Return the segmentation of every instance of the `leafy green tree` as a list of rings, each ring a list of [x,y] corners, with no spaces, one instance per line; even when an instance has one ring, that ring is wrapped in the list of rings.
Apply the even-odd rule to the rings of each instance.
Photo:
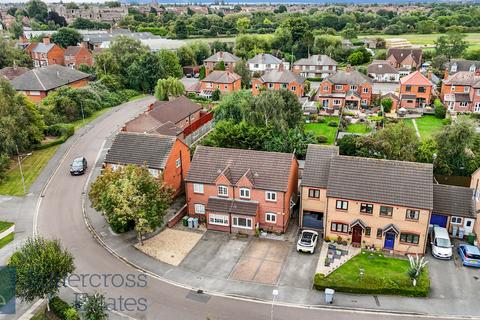
[[[0,39],[0,69],[13,66],[13,65],[25,67],[31,67],[32,63],[32,60],[29,55],[25,53],[25,51],[15,46],[14,41],[5,39]]]
[[[29,17],[34,19],[38,21],[39,22],[45,22],[46,19],[48,14],[48,8],[46,4],[40,0],[31,0],[26,3],[25,8],[27,13]]]
[[[214,67],[214,70],[225,71],[225,65],[224,61],[220,61],[216,63]]]
[[[206,70],[204,65],[202,65],[199,70],[199,79],[201,80],[205,78],[206,76]]]
[[[62,16],[61,16],[55,11],[49,11],[47,17],[47,23],[53,22],[54,25],[57,25],[61,27],[66,27],[67,25],[66,19]]]
[[[106,169],[102,175],[98,177],[92,185],[89,195],[92,205],[96,210],[104,213],[108,222],[114,231],[121,232],[126,231],[132,223],[137,234],[141,244],[143,245],[142,237],[144,233],[152,231],[163,224],[163,219],[166,211],[172,201],[173,190],[162,181],[152,176],[146,167],[142,167],[133,165],[128,165],[115,171]]]
[[[156,53],[158,56],[160,61],[159,70],[159,78],[166,78],[171,77],[182,78],[183,74],[182,68],[179,62],[179,60],[176,54],[170,50],[162,49]]]
[[[434,108],[435,116],[440,119],[444,119],[446,116],[447,110],[446,108],[440,100],[441,99],[435,99],[434,104]]]
[[[188,31],[187,27],[185,23],[182,19],[178,19],[175,23],[174,28],[174,32],[177,38],[180,39],[186,39],[188,36]]]
[[[185,92],[185,87],[181,81],[172,77],[165,79],[159,79],[155,88],[155,96],[158,100],[163,101],[168,101],[170,97],[177,97],[181,95]]]
[[[79,44],[83,39],[83,37],[77,30],[70,28],[63,27],[65,28],[60,28],[58,31],[53,34],[51,39],[53,43],[55,43],[64,48],[66,48],[69,46],[75,46]]]
[[[20,151],[28,150],[34,144],[38,143],[43,140],[43,132],[45,125],[41,116],[32,103],[28,101],[26,97],[21,94],[17,94],[8,81],[0,79],[0,154],[12,154],[16,153],[16,145]]]
[[[235,123],[239,123],[245,119],[244,115],[252,102],[253,98],[251,91],[245,90],[239,90],[241,91],[236,91],[224,96],[218,105],[214,110],[215,120],[217,122],[225,120],[226,121],[232,121]]]
[[[429,163],[433,163],[437,150],[437,148],[436,143],[434,139],[427,139],[421,141],[418,147],[416,157],[418,162]]]
[[[287,9],[285,5],[280,5],[278,8],[274,9],[274,13],[282,13],[287,12]]]
[[[196,65],[196,59],[195,54],[190,46],[182,46],[176,52],[181,66],[192,66]]]
[[[7,172],[10,167],[10,160],[9,156],[5,153],[1,154],[0,155],[0,183],[5,179],[6,175]]]
[[[432,20],[421,20],[416,23],[416,28],[418,33],[423,34],[430,34],[436,31],[436,25],[434,21]]]
[[[24,31],[23,26],[21,22],[16,21],[10,26],[9,31],[12,34],[13,38],[18,39],[23,35]]]
[[[211,50],[209,46],[206,42],[198,40],[197,41],[193,41],[189,46],[192,50],[194,54],[196,63],[199,64],[203,64],[203,61],[211,55]]]
[[[436,55],[443,55],[450,59],[451,58],[456,58],[461,57],[469,45],[465,39],[466,35],[458,32],[453,31],[448,33],[437,38],[435,42],[435,47]]]
[[[212,96],[212,100],[215,101],[219,101],[221,97],[221,93],[219,89],[217,88],[213,91]]]
[[[356,39],[357,37],[357,33],[355,29],[351,28],[347,28],[343,30],[341,34],[343,38],[348,39]]]
[[[247,62],[244,60],[242,60],[235,63],[234,72],[238,74],[241,78],[242,89],[243,88],[248,88],[250,87],[251,75]]]
[[[360,138],[359,136],[351,135],[346,135],[340,139],[337,140],[336,143],[339,148],[339,151],[341,155],[354,156],[358,155],[357,154],[357,149],[359,148],[358,143],[359,145],[358,141]]]
[[[464,53],[464,58],[468,60],[480,60],[480,49],[471,49]]]
[[[241,17],[243,18],[239,18],[236,23],[236,26],[239,33],[244,33],[249,29],[251,21],[250,20],[248,17]]]
[[[390,98],[385,98],[380,100],[382,101],[380,102],[383,107],[383,111],[386,113],[390,113],[391,110],[393,105],[393,100]]]
[[[30,238],[13,254],[7,266],[16,268],[16,292],[17,296],[28,302],[43,298],[47,299],[58,294],[61,283],[75,269],[73,256],[67,250],[63,248],[58,240],[48,240],[41,237]]]
[[[107,308],[105,298],[102,294],[98,293],[94,293],[93,295],[85,294],[82,298],[82,308],[84,315],[85,320],[104,320],[108,319]]]

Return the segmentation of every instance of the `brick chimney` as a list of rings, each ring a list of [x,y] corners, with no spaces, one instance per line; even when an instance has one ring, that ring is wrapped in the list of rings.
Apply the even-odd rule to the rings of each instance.
[[[346,67],[345,71],[349,73],[352,72],[352,68],[351,65],[348,64]]]
[[[283,62],[279,64],[278,71],[284,71],[285,70],[285,66],[284,66]]]
[[[219,54],[219,58],[223,59],[223,54],[224,52],[223,51],[219,51],[218,54]]]
[[[50,37],[45,37],[43,38],[43,42],[45,45],[49,45],[50,43]]]

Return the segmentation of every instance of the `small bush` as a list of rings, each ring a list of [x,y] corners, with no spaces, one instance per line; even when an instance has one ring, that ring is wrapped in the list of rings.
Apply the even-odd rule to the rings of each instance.
[[[55,297],[50,300],[50,308],[53,313],[62,320],[80,320],[80,318],[77,311],[66,302],[59,298],[59,297]]]
[[[324,117],[319,116],[317,119],[317,123],[325,123],[325,121],[326,121]]]
[[[318,135],[316,138],[318,143],[326,143],[328,142],[328,138],[327,137],[322,135]]]
[[[451,118],[446,118],[442,120],[442,123],[445,125],[450,125],[452,122]]]
[[[74,125],[70,124],[58,123],[60,124],[55,124],[48,126],[45,130],[45,134],[51,136],[58,136],[56,137],[64,136],[69,137],[73,135],[75,131]]]
[[[335,121],[330,121],[328,124],[328,126],[333,127],[338,127],[338,123]]]
[[[441,99],[435,99],[434,104],[434,112],[436,117],[440,119],[444,119],[446,115],[447,111],[447,110],[440,100]]]

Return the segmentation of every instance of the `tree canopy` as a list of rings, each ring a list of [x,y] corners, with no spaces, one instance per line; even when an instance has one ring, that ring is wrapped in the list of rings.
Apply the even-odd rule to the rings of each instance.
[[[52,35],[51,39],[53,43],[55,43],[64,48],[66,48],[69,46],[77,46],[83,40],[83,36],[76,30],[72,28],[63,27],[58,30]]]

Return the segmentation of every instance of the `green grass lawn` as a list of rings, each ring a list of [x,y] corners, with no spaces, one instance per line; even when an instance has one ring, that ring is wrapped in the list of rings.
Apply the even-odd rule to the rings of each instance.
[[[416,287],[413,287],[412,282],[407,273],[410,266],[408,260],[386,257],[381,254],[368,252],[363,252],[350,260],[326,277],[320,274],[315,275],[314,285],[318,289],[331,288],[340,292],[374,294],[388,294],[410,296],[428,296],[430,284],[428,270],[426,267],[420,277]],[[360,269],[364,270],[363,278],[360,275]]]
[[[27,192],[32,184],[48,162],[58,149],[59,145],[56,145],[42,150],[36,150],[29,156],[22,161],[22,167],[24,175]],[[0,186],[0,194],[7,195],[21,196],[25,194],[23,190],[20,171],[18,165],[15,165],[7,174],[5,181]]]
[[[0,240],[0,249],[2,248],[12,241],[13,241],[14,237],[14,233],[13,232],[11,233],[5,237],[1,239]]]
[[[0,233],[6,230],[11,227],[14,223],[10,222],[2,221],[0,221]]]
[[[416,124],[418,128],[420,134],[420,138],[423,140],[433,137],[434,134],[440,131],[444,124],[443,123],[442,119],[437,118],[432,115],[426,115],[422,117],[415,119]],[[414,127],[412,119],[404,119],[405,123],[409,126]]]
[[[347,132],[352,133],[361,134],[365,134],[371,132],[371,130],[372,130],[370,126],[365,124],[366,123],[356,123],[354,124],[349,124],[347,130]]]
[[[325,122],[321,123],[311,123],[305,124],[305,131],[308,132],[312,132],[317,136],[324,136],[328,139],[327,140],[326,144],[333,144],[334,142],[336,132],[338,127],[327,126],[329,122],[334,121],[338,124],[339,120],[337,117],[325,117]]]

